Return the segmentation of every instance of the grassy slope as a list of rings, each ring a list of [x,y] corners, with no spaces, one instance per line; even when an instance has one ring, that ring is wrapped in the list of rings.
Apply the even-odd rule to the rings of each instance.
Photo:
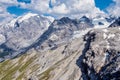
[[[1,63],[0,64],[0,80],[13,80],[11,79],[22,80],[20,79],[25,78],[26,75],[25,75],[28,69],[30,69],[30,71],[33,71],[38,68],[37,66],[39,65],[35,64],[33,65],[32,63],[34,63],[32,62],[36,59],[36,55],[29,56],[28,54],[25,54],[23,55],[18,58],[10,60],[7,60]],[[30,67],[31,63],[32,65],[32,66],[31,65]],[[16,77],[17,75],[17,79]]]

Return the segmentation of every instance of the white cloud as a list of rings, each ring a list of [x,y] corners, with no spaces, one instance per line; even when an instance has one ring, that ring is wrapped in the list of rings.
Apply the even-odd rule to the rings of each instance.
[[[69,11],[64,3],[63,3],[59,5],[54,7],[53,8],[51,11],[51,13],[60,14],[65,14],[69,13]]]
[[[0,25],[4,24],[4,22],[8,21],[12,18],[11,15],[12,14],[10,14],[6,11],[6,7],[5,9],[1,4],[0,9]]]
[[[120,16],[120,0],[112,0],[116,3],[110,5],[107,9],[107,10],[109,14],[117,17]]]
[[[49,5],[50,0],[41,0],[43,1],[39,0],[32,0],[31,4],[23,5],[21,3],[21,7],[28,8],[32,10],[34,10],[41,13],[45,13],[54,15],[58,17],[59,18],[65,16],[73,17],[77,18],[83,16],[81,15],[85,15],[93,17],[98,15],[98,13],[104,14],[104,12],[99,10],[99,8],[96,8],[94,0],[68,0],[70,1],[66,0],[51,0],[51,4],[53,7],[54,8],[50,8]]]
[[[57,18],[60,18],[66,16],[73,18],[79,18],[84,15],[91,16],[89,17],[94,17],[98,15],[99,14],[104,14],[104,12],[99,10],[100,9],[96,7],[95,4],[94,0],[36,0],[32,0],[30,4],[21,3],[20,1],[18,4],[17,0],[0,0],[0,18],[4,15],[4,18],[1,19],[1,20],[3,19],[4,21],[5,16],[7,18],[9,18],[7,17],[12,18],[13,14],[12,17],[6,10],[7,7],[10,6],[15,5],[19,5],[23,8],[29,9],[35,12],[37,12],[41,14],[48,14],[53,15]],[[52,8],[51,8],[49,4],[53,5],[52,6]],[[51,1],[51,3],[49,2]]]
[[[72,15],[78,17],[85,15],[92,17],[97,16],[99,12],[100,13],[105,13],[101,11],[100,12],[99,8],[96,8],[94,1],[95,0],[69,0],[69,2],[66,2],[66,6],[67,4],[69,11],[70,9],[70,14],[68,15]],[[75,15],[80,15],[78,16]]]
[[[12,17],[16,15],[11,15],[11,14],[6,11],[8,10],[6,10],[8,6],[15,5],[17,4],[17,1],[15,0],[0,0],[0,25],[1,25],[14,18]]]
[[[17,2],[17,0],[0,0],[0,3],[12,4],[18,3]]]

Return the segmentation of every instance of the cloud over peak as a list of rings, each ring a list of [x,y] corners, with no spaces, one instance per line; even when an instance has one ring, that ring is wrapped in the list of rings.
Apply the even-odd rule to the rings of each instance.
[[[97,15],[99,13],[105,14],[103,13],[105,12],[98,10],[100,9],[96,7],[95,4],[94,0],[68,0],[70,1],[66,0],[45,0],[43,1],[39,0],[35,0],[30,3],[32,4],[26,5],[21,5],[21,7],[28,8],[32,10],[39,11],[37,12],[51,14],[57,16],[59,18],[64,16],[75,17],[75,18],[79,17],[83,15],[85,15],[93,17]]]
[[[113,0],[114,2],[114,3],[110,5],[107,9],[108,13],[113,16],[118,17],[120,17],[120,0]]]
[[[20,1],[16,0],[0,0],[0,21],[6,19],[4,18],[8,18],[8,17],[12,19],[13,15],[10,14],[7,10],[8,7],[11,6],[19,6],[21,8],[27,9],[33,12],[37,12],[39,14],[46,14],[52,16],[54,16],[56,18],[60,18],[65,16],[67,17],[76,18],[80,18],[80,17],[85,15],[91,17],[95,17],[101,14],[102,15],[106,15],[106,13],[95,6],[95,1],[93,0],[29,0],[31,2],[27,3],[23,2],[28,0],[22,0],[23,1],[19,0]],[[118,13],[120,9],[120,0],[112,0],[116,3],[112,5],[107,8],[107,10],[110,14],[120,16],[120,14]],[[115,9],[114,10],[114,11],[111,10]]]

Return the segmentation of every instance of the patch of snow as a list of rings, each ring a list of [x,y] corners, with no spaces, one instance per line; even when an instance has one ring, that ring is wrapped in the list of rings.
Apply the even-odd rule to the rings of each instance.
[[[110,47],[109,43],[110,45],[110,43],[107,42],[107,49],[111,48]]]
[[[86,34],[86,33],[92,29],[93,28],[89,28],[85,30],[75,31],[74,30],[73,37],[72,39],[79,38]]]
[[[115,34],[111,34],[107,35],[106,33],[103,33],[103,35],[104,39],[108,38],[107,39],[115,37]],[[107,30],[104,31],[107,32]]]
[[[104,33],[103,36],[104,39],[108,38],[107,37],[106,33]]]
[[[111,23],[107,22],[105,18],[101,17],[102,18],[94,18],[92,23],[93,23],[95,28],[104,28],[108,27]],[[99,25],[98,23],[100,22],[104,24],[105,25]]]
[[[14,19],[7,24],[9,27],[14,27],[15,21],[16,23],[17,19]]]
[[[21,15],[18,20],[20,22],[22,22],[24,20],[29,19],[31,17],[37,16],[39,14],[29,13],[25,15],[21,17]]]
[[[29,19],[31,17],[39,15],[37,14],[29,13],[23,16],[20,16],[17,18],[10,21],[7,25],[10,27],[14,27],[14,26],[18,19],[19,24],[20,23],[24,20]]]
[[[108,39],[111,38],[115,37],[115,34],[109,34],[108,37]]]
[[[108,32],[108,30],[107,29],[103,29],[104,32]]]
[[[55,19],[51,16],[47,16],[41,15],[41,16],[46,18],[50,20],[52,23]]]
[[[94,28],[106,28],[110,25],[107,23],[103,25],[95,25]]]
[[[107,49],[111,48],[109,47],[111,46],[107,45]]]

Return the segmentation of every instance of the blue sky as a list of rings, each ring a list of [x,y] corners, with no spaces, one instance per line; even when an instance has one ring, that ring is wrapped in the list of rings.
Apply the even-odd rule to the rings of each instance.
[[[120,0],[0,0],[0,22],[2,21],[4,22],[5,20],[3,19],[9,20],[21,15],[25,14],[29,12],[40,14],[40,15],[51,16],[57,19],[59,18],[66,17],[75,18],[79,18],[83,16],[85,16],[93,18],[97,16],[101,16],[99,15],[105,16],[112,15],[118,17],[116,16],[120,16],[119,12],[120,10]]]
[[[8,12],[12,14],[14,14],[18,16],[28,12],[31,10],[27,9],[24,9],[19,6],[9,6],[7,9]],[[112,3],[114,2],[111,0],[95,0],[95,4],[97,8],[98,7],[100,10],[104,10]],[[27,4],[30,4],[31,2],[31,0],[16,0],[19,2],[23,2]],[[50,0],[49,5],[50,9],[51,8],[53,7],[51,3],[51,0]],[[83,2],[83,4],[84,4],[84,3]]]
[[[14,14],[18,16],[19,16],[30,11],[30,10],[22,8],[19,6],[11,6],[7,8],[7,11],[12,14]]]
[[[19,2],[31,3],[31,0],[16,0]]]
[[[22,8],[18,5],[19,6],[9,6],[7,9],[8,12],[12,14],[14,14],[18,16],[19,16],[30,11],[29,9]],[[18,2],[22,2],[26,4],[30,4],[31,2],[31,0],[17,0]]]
[[[119,13],[120,9],[120,0],[0,0],[0,25],[7,21],[13,20],[12,19],[24,14],[25,14],[29,12],[35,13],[46,16],[51,16],[57,19],[64,17],[69,17],[74,19],[75,18],[81,18],[79,17],[85,16],[93,18],[97,16],[106,16],[106,17],[110,15],[112,16],[119,17],[120,15]]]
[[[111,0],[95,0],[96,7],[98,7],[102,10],[104,10],[112,3],[114,2]]]

